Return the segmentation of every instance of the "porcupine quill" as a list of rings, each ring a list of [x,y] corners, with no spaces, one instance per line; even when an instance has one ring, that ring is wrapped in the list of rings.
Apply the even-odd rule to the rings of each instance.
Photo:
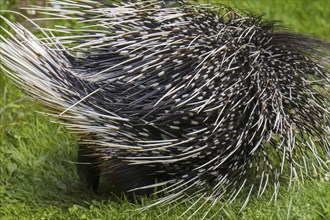
[[[158,200],[154,205],[171,203],[176,201],[204,201],[202,206],[215,204],[225,198],[232,202],[245,189],[247,197],[241,208],[246,206],[251,194],[262,195],[269,184],[274,185],[274,196],[277,197],[282,175],[289,175],[290,184],[313,174],[329,172],[326,155],[330,155],[329,64],[326,60],[329,50],[329,43],[303,35],[281,31],[274,22],[224,6],[214,8],[180,1],[176,7],[168,7],[160,1],[142,1],[115,3],[107,3],[103,1],[66,0],[50,2],[60,8],[36,7],[37,12],[52,15],[51,19],[76,20],[80,26],[76,28],[60,28],[56,30],[41,27],[27,18],[44,35],[39,39],[20,24],[1,18],[12,30],[4,30],[9,37],[1,36],[0,51],[3,72],[15,81],[19,87],[50,110],[52,116],[59,118],[67,128],[80,134],[78,158],[78,174],[87,187],[97,191],[100,177],[107,175],[114,192],[122,192],[129,196],[138,195],[158,195]],[[62,36],[56,36],[55,32],[61,32]],[[194,202],[187,212],[198,203]]]

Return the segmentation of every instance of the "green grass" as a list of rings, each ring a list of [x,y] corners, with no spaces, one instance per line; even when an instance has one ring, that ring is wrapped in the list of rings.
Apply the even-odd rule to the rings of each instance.
[[[141,204],[132,204],[124,200],[106,196],[98,196],[86,191],[79,180],[75,170],[75,166],[77,147],[76,137],[68,132],[65,128],[51,121],[49,117],[35,112],[44,110],[37,103],[25,97],[14,85],[10,80],[0,73],[0,219],[132,219],[180,219],[179,215],[188,208],[189,204],[178,204],[175,209],[167,210],[171,207],[155,207],[142,212],[137,209],[149,203],[148,199],[144,199]],[[231,204],[226,203],[218,204],[212,209],[210,213],[216,213],[222,205],[224,206],[215,219],[330,219],[330,181],[322,181],[317,177],[316,179],[307,179],[304,184],[289,190],[285,187],[281,187],[281,192],[277,202],[271,201],[272,191],[267,191],[264,197],[252,196],[250,202],[247,207],[242,213],[238,214],[243,197]],[[225,0],[220,3],[226,3],[247,10],[259,13],[265,13],[266,18],[280,20],[290,30],[315,36],[329,41],[330,37],[329,29],[330,1],[282,1],[278,0],[250,1]],[[209,207],[204,207],[199,213],[203,213]],[[197,215],[192,219],[200,219],[202,215]],[[0,6],[7,7],[4,2],[0,2]]]

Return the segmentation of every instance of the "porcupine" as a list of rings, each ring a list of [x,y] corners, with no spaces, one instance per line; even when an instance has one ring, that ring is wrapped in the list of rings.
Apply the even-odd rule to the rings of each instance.
[[[79,20],[81,27],[76,29],[64,28],[57,30],[66,33],[67,37],[55,37],[55,31],[40,27],[31,21],[45,36],[39,39],[22,26],[2,18],[14,32],[9,38],[1,36],[1,64],[5,73],[15,81],[22,89],[49,109],[53,116],[59,118],[66,127],[80,134],[78,158],[78,174],[87,187],[97,191],[100,177],[107,174],[114,191],[142,195],[156,194],[160,196],[160,202],[166,203],[186,198],[204,197],[206,201],[219,201],[225,196],[232,202],[243,189],[247,188],[247,200],[254,190],[259,195],[263,194],[269,182],[275,183],[275,195],[283,172],[288,172],[291,180],[297,180],[313,173],[329,172],[326,155],[330,153],[329,134],[329,71],[325,58],[330,43],[302,35],[281,31],[276,22],[266,21],[261,17],[223,6],[215,8],[180,1],[178,7],[169,7],[158,1],[143,1],[120,3],[107,3],[103,1],[65,0],[52,2],[62,8],[58,10],[49,7],[35,8],[40,12],[50,13],[56,18]]]

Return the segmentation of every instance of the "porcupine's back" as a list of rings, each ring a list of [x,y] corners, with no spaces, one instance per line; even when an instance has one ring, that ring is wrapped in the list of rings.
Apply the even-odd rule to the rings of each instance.
[[[269,182],[275,182],[276,190],[284,167],[290,167],[291,179],[295,180],[314,172],[329,170],[322,152],[329,153],[329,72],[322,62],[323,52],[329,48],[329,44],[303,36],[277,31],[274,23],[263,21],[258,17],[234,11],[222,6],[216,12],[206,7],[187,4],[183,2],[181,8],[165,8],[156,2],[123,3],[116,7],[98,1],[87,3],[75,1],[81,5],[71,5],[70,1],[54,1],[62,7],[57,15],[77,18],[85,25],[79,30],[66,30],[71,34],[77,32],[76,36],[65,38],[53,38],[51,33],[45,32],[46,40],[39,40],[18,24],[10,24],[16,35],[13,41],[2,38],[1,51],[8,75],[62,119],[68,128],[83,133],[80,143],[80,162],[93,163],[79,165],[79,174],[87,186],[97,189],[99,175],[109,174],[117,191],[124,191],[139,189],[144,193],[151,193],[145,189],[157,186],[167,187],[167,192],[161,201],[168,202],[178,199],[189,193],[192,197],[212,195],[207,200],[212,198],[221,199],[224,194],[233,200],[247,184],[249,194],[255,189],[261,195]],[[50,11],[46,8],[38,11]]]

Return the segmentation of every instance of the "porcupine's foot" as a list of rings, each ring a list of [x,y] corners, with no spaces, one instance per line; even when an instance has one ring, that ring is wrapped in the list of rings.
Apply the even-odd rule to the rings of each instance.
[[[97,158],[91,148],[87,147],[83,144],[79,145],[78,158],[77,171],[80,178],[86,188],[92,190],[95,194],[99,194],[99,188],[102,188],[102,192],[111,193],[120,196],[124,195],[129,200],[133,202],[139,197],[152,195],[151,194],[156,190],[151,187],[143,188],[152,185],[163,178],[156,177],[152,175],[147,174],[151,172],[145,167],[129,165],[117,158],[113,158],[101,163]]]
[[[157,181],[155,176],[150,175],[151,172],[146,168],[144,167],[133,165],[129,165],[125,162],[117,158],[113,158],[105,163],[102,163],[101,168],[105,172],[101,173],[101,184],[102,190],[105,189],[106,191],[119,196],[125,196],[129,201],[134,202],[138,202],[140,196],[149,196],[156,190],[151,187],[144,188],[144,187],[152,185],[156,183]]]
[[[95,158],[85,153],[80,146],[79,149],[78,153],[78,157],[77,172],[81,180],[84,184],[87,189],[91,189],[94,193],[98,194],[98,190],[100,179],[100,170],[98,166],[98,164]]]

